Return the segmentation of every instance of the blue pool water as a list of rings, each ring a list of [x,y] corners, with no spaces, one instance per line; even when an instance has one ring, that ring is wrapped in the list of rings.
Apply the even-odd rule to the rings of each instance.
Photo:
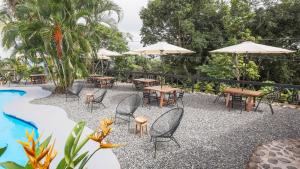
[[[37,128],[31,124],[24,121],[8,115],[3,112],[3,108],[6,104],[11,102],[19,97],[22,97],[25,93],[24,91],[12,90],[0,90],[0,147],[4,147],[7,146],[7,150],[6,151],[0,158],[0,162],[7,161],[13,161],[21,165],[25,165],[27,161],[27,158],[22,147],[18,142],[17,144],[17,140],[27,141],[25,135],[26,129],[30,132],[34,131],[37,138],[38,131],[37,133]],[[18,106],[17,104],[16,102],[16,106]],[[0,169],[4,169],[2,168],[0,167]]]

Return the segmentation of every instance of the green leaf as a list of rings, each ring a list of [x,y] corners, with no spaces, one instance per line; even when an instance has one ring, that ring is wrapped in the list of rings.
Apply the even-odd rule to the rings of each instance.
[[[51,137],[53,136],[50,136],[40,144],[36,151],[37,151],[38,155],[40,152],[40,148],[42,148],[42,149],[47,147],[50,141],[51,141]]]
[[[87,157],[88,151],[82,154],[74,161],[74,165],[77,166],[83,159]]]
[[[14,162],[9,161],[7,162],[0,163],[0,166],[4,168],[5,169],[27,169],[25,167],[21,166]]]
[[[57,167],[55,168],[58,169],[65,169],[67,165],[65,159],[63,158],[59,163]]]
[[[0,148],[0,157],[3,155],[7,148],[7,145],[6,147]]]
[[[65,155],[65,160],[68,165],[69,166],[74,167],[74,165],[72,157],[73,157],[72,154],[73,154],[72,151],[74,144],[74,143],[78,136],[79,138],[79,133],[81,133],[81,129],[82,131],[85,125],[85,123],[84,122],[80,122],[76,124],[69,136],[66,142],[64,151]]]

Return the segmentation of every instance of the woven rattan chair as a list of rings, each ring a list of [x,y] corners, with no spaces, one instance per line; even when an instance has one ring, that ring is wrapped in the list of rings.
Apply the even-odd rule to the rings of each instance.
[[[245,98],[244,100],[242,95],[232,95],[231,98],[231,104],[229,108],[230,111],[230,108],[233,108],[238,105],[240,109],[240,113],[242,113],[242,111],[246,109],[246,100]]]
[[[166,112],[156,119],[152,125],[149,132],[151,137],[151,143],[153,140],[154,144],[155,151],[154,154],[154,158],[156,157],[157,143],[159,142],[163,142],[174,141],[180,148],[180,145],[174,137],[173,135],[177,129],[181,121],[183,116],[184,110],[183,108],[175,108]]]
[[[146,104],[150,105],[152,101],[154,101],[158,104],[156,105],[159,105],[159,98],[157,93],[155,92],[145,91],[144,89],[143,94],[143,106]]]
[[[105,97],[107,93],[107,90],[102,90],[96,93],[100,93],[96,95],[94,99],[90,101],[91,109],[91,113],[93,110],[94,103],[95,104],[99,104],[101,106],[102,104],[105,108],[105,105],[103,104],[103,100]]]
[[[117,105],[116,109],[115,120],[117,120],[117,118],[126,121],[128,124],[128,130],[130,127],[130,121],[132,117],[134,120],[134,114],[137,109],[141,104],[142,100],[140,96],[138,94],[134,94],[125,98]]]
[[[66,102],[68,97],[69,99],[70,97],[74,98],[74,97],[78,99],[79,102],[80,98],[80,93],[82,90],[84,86],[84,83],[82,82],[75,82],[72,87],[66,89],[65,94]]]
[[[267,104],[270,108],[272,114],[274,114],[274,109],[273,111],[272,103],[279,98],[280,94],[280,90],[275,90],[277,91],[273,91],[269,93],[267,93],[262,96],[258,98],[258,100],[259,98],[258,103],[254,111],[257,111],[258,107],[262,104],[261,103]]]
[[[183,98],[184,96],[184,90],[182,90],[176,93],[176,98],[173,97],[175,97],[174,94],[175,93],[169,93],[168,102],[169,103],[175,103],[176,100],[176,102],[177,107],[180,105],[178,104],[179,102],[180,101],[182,105],[183,108],[184,106]]]

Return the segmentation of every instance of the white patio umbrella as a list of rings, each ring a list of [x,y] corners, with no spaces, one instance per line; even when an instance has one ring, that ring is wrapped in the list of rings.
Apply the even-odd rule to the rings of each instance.
[[[142,55],[140,53],[132,51],[128,51],[128,52],[123,53],[123,55]]]
[[[238,59],[237,55],[239,54],[254,55],[254,54],[261,55],[274,55],[287,54],[295,52],[295,51],[285,49],[276,47],[259,44],[250,41],[246,41],[239,44],[230,46],[223,48],[211,51],[209,52],[212,53],[234,54],[234,64],[237,65],[238,63]],[[235,73],[238,81],[239,80],[240,80],[239,74],[239,70],[237,66],[236,67]]]
[[[103,48],[102,48],[98,50],[97,55],[98,56],[121,56],[121,54],[117,52],[108,50]]]
[[[158,42],[158,43],[151,45],[149,45],[149,46],[134,50],[132,52],[138,53],[144,55],[160,55],[177,54],[189,54],[196,53],[192,51],[187,49],[170,44],[166,42]]]
[[[259,44],[250,41],[246,41],[239,44],[223,48],[211,51],[209,52],[212,53],[222,53],[241,54],[258,54],[269,55],[280,54],[284,54],[293,53],[294,51],[289,50],[281,48],[270,46]]]
[[[96,65],[95,68],[98,66],[99,62],[101,62],[101,71],[103,74],[103,60],[104,60],[108,61],[112,59],[108,56],[121,56],[121,54],[117,52],[108,50],[104,48],[102,48],[98,50],[97,54],[97,58],[100,60]]]
[[[98,56],[96,57],[100,60],[112,60],[110,57],[106,56]]]

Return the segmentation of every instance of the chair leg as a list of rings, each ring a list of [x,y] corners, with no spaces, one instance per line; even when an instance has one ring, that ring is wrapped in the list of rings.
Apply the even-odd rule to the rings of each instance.
[[[91,108],[90,111],[92,114],[93,108],[93,102],[89,103],[91,104]]]
[[[179,148],[182,147],[180,145],[174,137],[171,137],[171,141],[172,140],[176,143]]]
[[[213,103],[217,103],[215,102],[219,101],[220,96],[218,95],[213,102]]]
[[[154,154],[154,158],[156,158],[157,145],[157,141],[155,137],[154,142],[154,146],[155,150]]]
[[[117,114],[115,114],[114,122],[116,125],[117,121]]]
[[[273,108],[271,104],[269,104],[269,106],[272,114],[273,116],[274,112]]]
[[[260,102],[258,102],[256,107],[254,111],[255,112],[256,112],[261,102],[261,100],[258,101]]]
[[[130,118],[129,116],[128,123],[128,132],[130,129]]]

